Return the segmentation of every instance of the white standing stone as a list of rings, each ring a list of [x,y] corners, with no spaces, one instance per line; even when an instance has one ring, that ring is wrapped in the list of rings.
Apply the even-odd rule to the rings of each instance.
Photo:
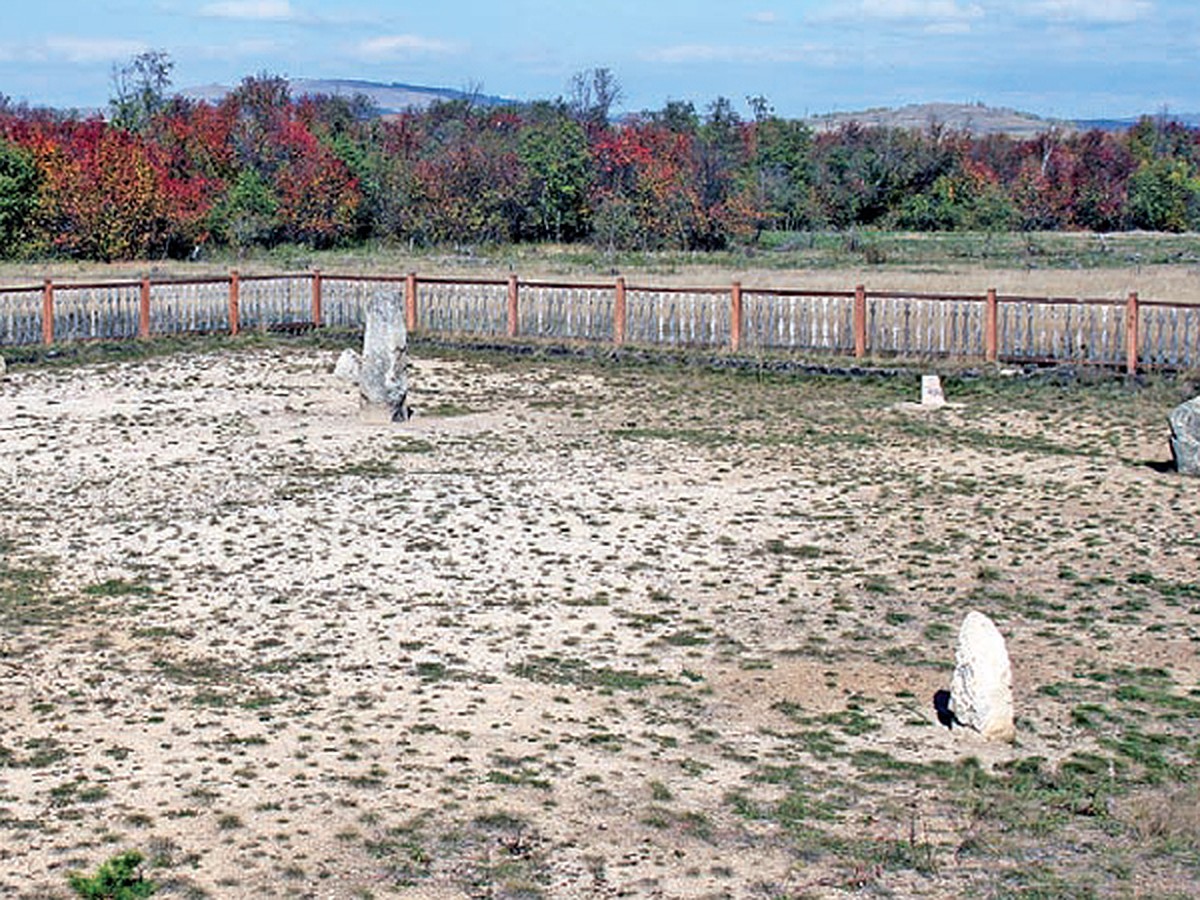
[[[987,740],[1011,741],[1015,738],[1011,666],[1004,639],[990,617],[972,610],[966,617],[961,627],[956,654],[956,665],[951,686],[950,709],[958,723],[976,730]]]
[[[358,381],[365,418],[405,422],[411,415],[407,404],[408,384],[407,335],[403,297],[396,293],[378,292],[367,305],[363,344]]]
[[[1200,397],[1196,397],[1176,407],[1169,415],[1170,437],[1170,445],[1178,473],[1190,475],[1200,475]]]
[[[921,381],[921,406],[939,408],[945,405],[945,397],[939,375],[923,375]]]

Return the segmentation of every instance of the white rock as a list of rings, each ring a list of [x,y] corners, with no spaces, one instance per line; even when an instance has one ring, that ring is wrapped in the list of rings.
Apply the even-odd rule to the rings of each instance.
[[[358,353],[351,349],[347,348],[340,354],[333,371],[334,376],[352,384],[358,384],[361,370],[361,359]]]
[[[950,709],[958,723],[976,730],[987,740],[1012,741],[1015,737],[1011,665],[1004,639],[990,618],[978,611],[970,611],[961,627],[956,654],[956,665],[951,686]]]
[[[1190,475],[1200,475],[1200,397],[1196,397],[1176,407],[1169,415],[1170,437],[1170,445],[1178,473]]]
[[[923,375],[921,382],[921,405],[925,407],[940,407],[945,405],[945,398],[939,375]]]

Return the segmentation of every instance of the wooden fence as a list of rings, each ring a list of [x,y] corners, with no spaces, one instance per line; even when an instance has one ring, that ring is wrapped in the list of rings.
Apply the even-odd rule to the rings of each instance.
[[[409,330],[416,335],[494,339],[537,339],[716,350],[757,354],[826,354],[850,357],[975,360],[1010,363],[1083,364],[1135,372],[1140,368],[1200,369],[1200,306],[1142,301],[1133,293],[1125,300],[979,295],[942,295],[896,292],[786,290],[745,287],[736,282],[726,287],[652,287],[616,282],[570,283],[492,279],[335,275],[315,271],[294,275],[171,279],[0,287],[0,347],[91,340],[120,340],[174,335],[362,326],[366,299],[383,290],[403,298]]]

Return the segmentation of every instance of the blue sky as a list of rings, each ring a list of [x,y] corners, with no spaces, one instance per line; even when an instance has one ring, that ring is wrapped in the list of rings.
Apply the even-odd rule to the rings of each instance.
[[[667,100],[693,100],[700,109],[717,96],[727,96],[743,111],[746,96],[764,95],[780,115],[791,116],[929,101],[978,102],[1059,117],[1116,117],[1163,110],[1200,113],[1200,3],[1186,0],[738,0],[513,0],[395,2],[304,0],[10,0],[0,28],[0,94],[35,105],[102,107],[111,93],[111,70],[144,49],[165,50],[175,63],[175,88],[212,83],[235,84],[245,76],[264,72],[292,77],[342,77],[458,88],[481,87],[484,92],[518,99],[551,98],[567,93],[571,74],[594,66],[611,68],[623,88],[623,111],[660,108]]]

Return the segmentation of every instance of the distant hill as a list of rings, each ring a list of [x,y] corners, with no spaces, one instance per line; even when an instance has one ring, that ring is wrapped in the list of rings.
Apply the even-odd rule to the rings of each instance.
[[[924,130],[935,124],[951,130],[967,132],[977,136],[1001,134],[1022,138],[1032,137],[1055,128],[1061,131],[1075,131],[1077,126],[1073,122],[1044,118],[1010,109],[989,107],[980,104],[924,103],[895,108],[877,108],[856,112],[836,112],[810,117],[805,121],[818,132],[831,131],[853,122],[866,127],[887,127]]]
[[[952,130],[963,131],[978,136],[1002,134],[1021,139],[1033,137],[1053,129],[1066,133],[1086,131],[1096,129],[1104,131],[1125,131],[1139,121],[1139,116],[1123,118],[1066,120],[1042,117],[1010,109],[989,107],[981,104],[927,103],[894,108],[877,108],[854,112],[836,112],[811,117],[806,120],[810,127],[819,132],[834,130],[852,122],[868,127],[889,127],[924,130],[935,123]],[[1191,128],[1200,128],[1200,113],[1167,114],[1167,118]]]
[[[1087,130],[1098,129],[1104,131],[1125,131],[1137,123],[1141,117],[1128,117],[1115,119],[1086,119],[1075,122],[1080,129]],[[1200,128],[1200,113],[1186,113],[1174,114],[1169,113],[1164,116],[1170,121],[1179,123],[1189,128]],[[1163,118],[1162,114],[1155,114],[1150,117],[1156,119]]]
[[[982,104],[932,102],[895,108],[883,107],[847,112],[832,112],[808,117],[805,122],[817,132],[833,131],[852,122],[863,126],[925,130],[934,125],[979,136],[1002,134],[1017,138],[1030,138],[1054,129],[1067,133],[1090,130],[1123,131],[1135,124],[1140,117],[1072,120],[1047,118],[1007,108],[990,107]],[[346,97],[365,96],[382,115],[393,115],[409,110],[424,110],[435,102],[468,99],[479,106],[497,106],[515,104],[521,101],[460,90],[398,83],[387,84],[355,79],[319,79],[298,78],[287,81],[292,97],[327,95]],[[177,93],[189,99],[217,102],[233,89],[229,86],[213,84],[182,89]],[[1168,115],[1170,119],[1194,128],[1200,128],[1200,113]]]
[[[486,106],[504,105],[513,102],[497,96],[476,94],[461,90],[420,86],[397,83],[387,84],[351,79],[319,79],[298,78],[287,81],[292,97],[326,95],[350,98],[361,95],[369,99],[381,114],[394,114],[409,110],[423,110],[435,102],[471,99],[473,103]],[[178,93],[188,99],[218,102],[233,89],[229,86],[213,84],[182,89]]]

